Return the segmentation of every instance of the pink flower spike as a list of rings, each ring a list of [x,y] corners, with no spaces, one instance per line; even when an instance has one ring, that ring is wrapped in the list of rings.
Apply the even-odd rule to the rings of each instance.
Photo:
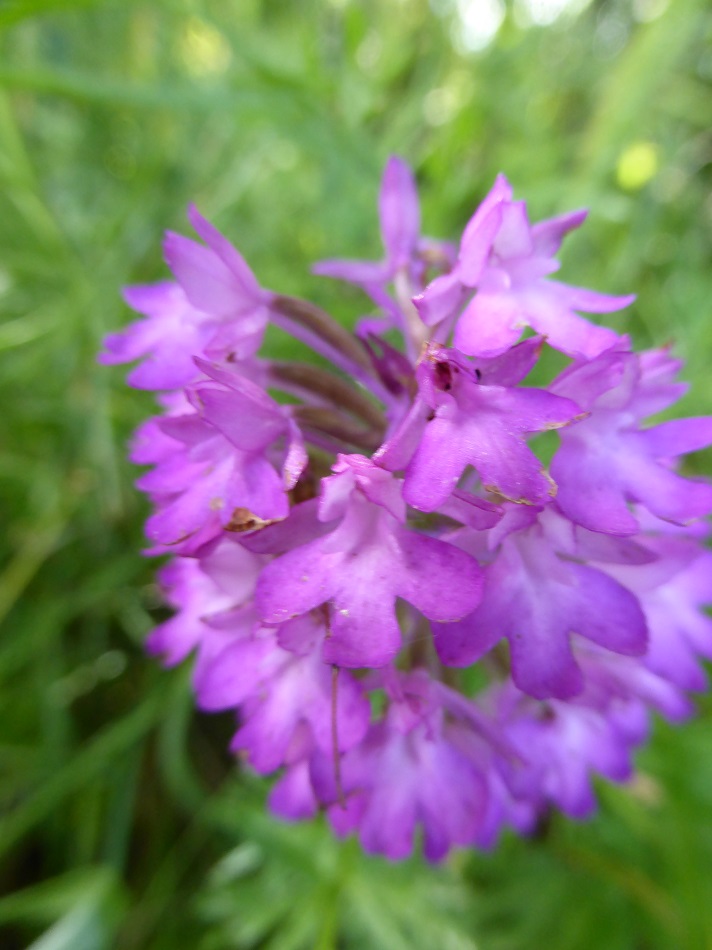
[[[126,289],[126,299],[143,318],[106,339],[102,363],[137,362],[128,379],[136,387],[158,390],[159,415],[140,425],[131,442],[130,460],[149,467],[135,482],[151,503],[148,554],[173,557],[158,573],[166,601],[175,612],[149,635],[146,648],[169,666],[190,658],[192,688],[200,710],[229,712],[238,725],[230,749],[258,774],[276,773],[268,806],[289,821],[325,812],[337,836],[356,834],[364,850],[400,861],[421,841],[424,858],[435,863],[456,847],[492,847],[506,826],[530,834],[553,807],[580,819],[595,809],[594,775],[626,782],[654,711],[677,723],[694,712],[688,693],[706,688],[705,660],[712,659],[712,554],[706,550],[712,487],[684,457],[712,445],[712,417],[666,414],[688,387],[677,379],[682,365],[667,346],[637,354],[630,338],[585,316],[613,312],[633,301],[556,281],[560,244],[587,216],[581,209],[533,224],[502,174],[469,220],[458,245],[422,238],[415,175],[401,158],[389,158],[377,197],[383,256],[379,261],[323,261],[316,271],[356,283],[371,300],[352,333],[341,321],[349,311],[263,289],[238,251],[191,206],[189,217],[199,239],[168,234],[164,248],[175,279]],[[300,362],[303,343],[321,364]],[[260,351],[268,321],[272,353]]]

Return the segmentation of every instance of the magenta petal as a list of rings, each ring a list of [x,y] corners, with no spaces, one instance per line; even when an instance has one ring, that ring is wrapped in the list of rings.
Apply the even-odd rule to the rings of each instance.
[[[209,440],[219,439],[213,428],[205,423],[196,412],[192,412],[184,414],[167,416],[159,419],[158,424],[163,432],[171,438],[188,446],[194,447],[200,445],[203,449]]]
[[[238,509],[246,509],[260,519],[266,521],[286,518],[289,511],[289,504],[283,480],[269,461],[258,454],[250,454],[236,453],[230,474],[222,492],[224,503],[219,509],[221,521],[225,526],[229,525]]]
[[[191,463],[184,452],[174,449],[173,453],[164,459],[152,470],[140,476],[135,482],[136,487],[153,495],[169,495],[176,494],[192,486],[195,480],[201,476],[204,467],[202,463]]]
[[[682,524],[712,513],[712,484],[684,478],[658,464],[650,462],[646,464],[636,464],[636,459],[631,459],[627,469],[625,486],[631,498],[640,501],[654,514],[663,519]]]
[[[313,817],[318,809],[318,803],[315,797],[310,778],[308,761],[305,759],[289,767],[273,787],[270,793],[268,803],[272,812],[282,818],[288,820],[301,820]]]
[[[456,489],[445,503],[440,506],[441,513],[479,531],[494,527],[502,519],[502,509],[498,506],[464,490]]]
[[[139,426],[133,434],[130,445],[129,454],[129,460],[138,465],[156,464],[167,460],[182,450],[183,446],[173,438],[163,432],[160,418],[153,417],[147,420]]]
[[[531,230],[535,252],[546,257],[551,257],[557,253],[566,234],[581,225],[588,215],[587,209],[581,209],[558,216],[535,224]]]
[[[411,506],[424,511],[433,511],[446,501],[456,487],[466,465],[468,464],[466,446],[452,438],[453,427],[434,418],[427,426],[413,459],[407,467],[406,477],[403,494],[406,501]]]
[[[181,288],[176,283],[162,282],[158,284],[128,287],[124,291],[124,297],[131,307],[147,317],[128,326],[121,332],[107,336],[104,341],[106,351],[98,356],[99,361],[106,364],[122,363],[143,358],[142,362],[129,373],[128,384],[143,389],[174,389],[190,382],[198,375],[193,359],[194,354],[201,353],[215,331],[215,321],[211,321],[208,316],[191,306]]]
[[[398,471],[404,469],[410,461],[419,443],[426,425],[426,418],[429,410],[421,398],[416,398],[406,415],[387,441],[376,452],[373,457],[374,462],[390,471]]]
[[[575,597],[576,613],[573,630],[603,647],[621,654],[637,656],[645,652],[647,641],[647,628],[643,612],[637,598],[607,574],[584,565],[573,563],[567,566],[575,581],[579,594]],[[605,610],[600,608],[605,603]]]
[[[217,655],[202,671],[196,686],[198,705],[205,710],[214,711],[236,707],[252,695],[260,682],[274,665],[275,644],[272,639],[251,639],[233,643]]]
[[[517,342],[526,323],[521,316],[521,308],[513,297],[506,293],[490,293],[478,292],[463,312],[456,327],[454,337],[454,347],[471,356],[496,356],[503,353]]]
[[[638,522],[626,503],[616,471],[607,457],[594,452],[572,432],[562,444],[553,459],[550,467],[551,473],[557,485],[557,504],[572,521],[594,531],[601,531],[623,536],[636,534],[638,527]]]
[[[353,260],[334,259],[322,261],[313,266],[312,270],[315,274],[362,285],[379,284],[389,279],[388,270],[384,264]]]
[[[487,799],[487,790],[483,778],[455,746],[445,741],[422,743],[421,755],[420,805],[424,835],[424,853],[427,860],[433,862],[442,861],[453,844],[468,845],[474,840],[484,819]]]
[[[256,600],[258,611],[265,623],[282,623],[317,607],[330,598],[333,586],[330,582],[333,564],[338,558],[337,553],[327,557],[322,551],[323,546],[320,539],[290,551],[268,564],[264,569],[257,585]]]
[[[510,639],[510,647],[513,679],[519,688],[530,695],[540,699],[555,697],[559,699],[568,699],[580,693],[584,685],[584,680],[580,669],[575,662],[568,639],[562,636],[552,636],[545,617],[543,623],[526,630],[526,635],[513,635]]]
[[[305,544],[333,530],[334,524],[318,520],[318,499],[310,499],[292,507],[287,518],[275,524],[269,525],[254,533],[243,535],[242,544],[249,550],[259,554],[281,554],[288,550]]]
[[[210,587],[209,581],[200,571],[198,564],[194,561],[178,559],[168,563],[159,571],[159,579],[166,598],[174,607],[180,608],[178,613],[155,628],[148,637],[145,647],[152,654],[161,656],[166,665],[172,666],[182,661],[200,643],[204,630],[200,617],[202,602],[201,593],[205,586]]]
[[[529,325],[545,337],[551,345],[567,354],[592,359],[616,344],[622,338],[610,328],[597,325],[582,317],[573,311],[577,304],[574,298],[579,295],[569,295],[565,292],[571,289],[551,281],[542,280],[521,295],[520,300],[521,312]],[[592,293],[592,298],[586,302],[591,306],[585,308],[579,304],[580,309],[594,310],[594,300],[601,296],[600,308],[604,309],[606,301],[616,301],[616,307],[611,304],[610,309],[618,309],[630,302],[629,298],[610,298]]]
[[[233,391],[226,391],[207,386],[197,386],[195,391],[199,398],[202,409],[201,414],[204,419],[219,430],[230,442],[243,451],[260,451],[277,438],[286,429],[286,420],[276,404],[264,406]]]
[[[434,326],[454,314],[463,301],[466,293],[456,272],[452,272],[435,278],[422,293],[413,298],[413,302],[423,322],[428,326]]]
[[[551,281],[549,285],[549,292],[559,297],[570,308],[592,313],[606,313],[613,312],[623,309],[633,303],[636,298],[635,294],[616,296],[600,293],[586,288],[582,288]]]
[[[313,661],[316,670],[315,685],[311,700],[304,707],[304,715],[309,721],[316,745],[324,753],[333,757],[335,742],[339,752],[344,753],[361,742],[369,726],[370,714],[370,705],[362,687],[346,670],[335,670],[326,663],[323,657],[316,657]],[[336,710],[335,723],[332,710]]]
[[[144,320],[131,325],[122,331],[107,335],[103,341],[105,352],[100,353],[97,358],[99,362],[105,365],[113,365],[131,361],[138,358],[144,354],[154,341],[154,329],[150,321]]]
[[[673,457],[702,449],[712,444],[712,417],[706,416],[672,420],[641,431],[639,437],[644,444],[647,451],[655,458]]]
[[[202,351],[208,360],[228,360],[236,365],[248,360],[259,350],[269,318],[269,309],[264,306],[256,306],[255,308],[241,313],[238,321],[222,320]]]
[[[243,723],[231,742],[231,751],[245,753],[250,764],[258,773],[267,774],[283,765],[290,751],[290,746],[294,740],[299,740],[299,732],[301,732],[304,744],[308,744],[308,726],[304,723],[299,731],[300,717],[292,702],[285,706],[276,690],[271,689],[260,699],[251,700],[245,712]]]
[[[307,656],[315,651],[323,639],[325,633],[324,618],[312,612],[283,623],[277,629],[277,641],[282,649],[300,656]]]
[[[221,317],[234,317],[260,304],[260,300],[252,286],[245,287],[242,273],[236,275],[213,250],[175,233],[168,232],[164,242],[164,254],[167,262],[192,304],[202,310]]]
[[[230,242],[209,222],[200,214],[195,206],[191,205],[188,211],[188,219],[196,232],[224,263],[229,270],[233,279],[241,289],[246,298],[257,298],[260,293],[259,285],[249,267],[242,256]]]
[[[232,308],[235,289],[231,285],[230,275],[225,267],[210,250],[183,236],[169,231],[164,239],[164,254],[167,262],[191,302],[202,310],[221,315],[227,315]]]
[[[391,156],[386,165],[379,197],[379,212],[383,242],[387,252],[387,258],[392,267],[402,267],[408,263],[417,242],[420,230],[420,212],[415,179],[409,166],[397,156]]]
[[[700,658],[712,658],[712,619],[701,610],[703,606],[712,602],[712,557],[706,551],[690,565],[661,585],[644,594],[642,599],[650,630],[650,646],[645,658],[647,668],[685,690],[700,690],[706,687],[706,676],[699,662]]]
[[[358,563],[351,562],[349,574],[340,576],[334,590],[333,607],[330,612],[331,636],[324,642],[323,657],[326,662],[345,667],[379,667],[387,665],[394,659],[400,647],[401,635],[395,612],[395,600],[390,582],[384,583],[378,575],[379,567],[365,559]]]
[[[146,535],[152,541],[169,545],[177,543],[193,535],[208,521],[212,521],[217,531],[218,526],[216,514],[220,509],[223,490],[230,471],[229,461],[224,460],[208,475],[197,476],[186,490],[172,498],[148,518],[146,525]]]
[[[229,596],[231,603],[241,605],[252,598],[257,578],[264,563],[264,559],[246,550],[236,539],[229,537],[222,540],[219,544],[200,559],[201,570],[219,589]],[[204,612],[208,604],[203,600],[202,608]]]
[[[432,624],[433,641],[441,662],[447,666],[462,667],[470,666],[480,659],[502,639],[502,632],[497,622],[490,622],[486,610],[479,610],[476,617],[470,616],[455,622]]]
[[[464,229],[457,269],[458,273],[464,274],[463,282],[469,286],[475,286],[479,278],[483,264],[490,250],[502,217],[502,207],[511,200],[512,194],[511,186],[504,175],[498,175],[492,188],[480,205]]]
[[[526,209],[526,203],[522,201],[509,201],[499,205],[500,218],[499,225],[494,243],[494,251],[499,259],[510,259],[527,258],[532,255],[533,247],[529,222]]]
[[[362,820],[360,830],[360,839],[365,851],[371,854],[382,854],[392,860],[399,860],[409,856],[413,849],[413,837],[416,821],[416,802],[409,788],[404,783],[392,782],[383,784],[373,796],[370,810]]]
[[[482,359],[476,362],[480,372],[480,381],[486,385],[494,385],[508,387],[513,387],[524,379],[536,364],[544,343],[543,337],[534,337],[522,341],[501,355],[490,359]]]
[[[457,275],[462,284],[468,287],[475,287],[479,280],[503,220],[503,208],[501,204],[495,204],[481,216],[476,215],[467,226],[464,231],[458,258]]]
[[[428,619],[436,621],[449,621],[458,620],[472,612],[481,599],[483,582],[481,569],[475,559],[451,544],[410,531],[401,531],[402,566],[396,581],[396,592],[423,613]]]
[[[552,383],[549,388],[554,393],[573,399],[585,410],[592,410],[594,407],[617,410],[629,404],[639,383],[640,375],[638,363],[634,354],[625,351],[622,347],[618,346],[592,360],[579,359],[563,371]],[[620,343],[625,343],[625,337]]]

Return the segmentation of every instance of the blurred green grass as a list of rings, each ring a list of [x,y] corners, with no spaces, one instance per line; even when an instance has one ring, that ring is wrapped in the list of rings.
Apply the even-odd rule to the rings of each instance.
[[[0,486],[6,518],[0,541],[0,813],[0,944],[46,950],[384,947],[388,948],[699,948],[712,946],[712,705],[702,697],[699,718],[678,730],[657,723],[652,743],[639,757],[641,777],[629,788],[602,788],[600,814],[583,826],[554,818],[533,841],[507,838],[493,855],[457,854],[444,868],[428,869],[417,859],[396,867],[334,842],[322,824],[288,827],[264,816],[264,788],[226,756],[230,718],[195,715],[185,669],[166,673],[142,655],[142,639],[162,614],[153,580],[155,565],[141,561],[143,503],[133,490],[124,447],[132,427],[150,411],[150,396],[125,390],[122,373],[94,363],[102,335],[131,319],[118,294],[121,285],[163,277],[159,238],[166,227],[185,230],[184,209],[192,200],[236,242],[266,286],[313,297],[349,323],[364,305],[355,293],[309,275],[309,265],[323,256],[377,256],[376,188],[386,155],[397,151],[414,164],[421,184],[426,232],[453,237],[501,169],[537,218],[586,203],[591,219],[564,251],[565,279],[615,293],[636,290],[639,301],[615,322],[642,346],[674,340],[693,388],[680,410],[712,413],[711,343],[712,11],[705,0],[591,0],[543,26],[553,3],[357,0],[213,0],[0,0],[0,345],[3,397]],[[487,9],[506,14],[497,34],[484,43]],[[710,456],[698,455],[695,467],[709,470]]]

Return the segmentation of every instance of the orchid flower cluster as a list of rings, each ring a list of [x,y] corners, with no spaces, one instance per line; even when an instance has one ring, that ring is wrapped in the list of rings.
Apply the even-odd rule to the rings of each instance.
[[[417,837],[428,860],[438,861],[454,846],[491,846],[505,825],[526,834],[552,806],[579,818],[594,808],[593,774],[621,782],[631,776],[631,753],[645,738],[652,710],[676,721],[692,712],[687,693],[706,687],[701,658],[712,658],[712,622],[702,610],[712,599],[712,559],[703,546],[712,500],[712,483],[680,474],[678,458],[712,443],[712,417],[650,422],[687,390],[676,378],[682,365],[665,347],[636,354],[627,338],[580,315],[618,311],[634,298],[608,296],[553,280],[562,239],[585,220],[582,210],[533,224],[502,175],[465,227],[459,246],[422,238],[414,174],[397,156],[387,163],[378,201],[385,258],[379,262],[328,260],[314,270],[360,287],[374,304],[352,334],[315,304],[263,289],[238,251],[192,208],[188,217],[201,242],[169,232],[164,249],[173,280],[126,290],[126,301],[144,318],[106,339],[103,363],[139,362],[127,379],[133,387],[158,391],[161,414],[138,428],[130,458],[152,468],[137,481],[154,506],[146,528],[153,555],[171,555],[159,578],[174,615],[151,632],[147,648],[171,666],[194,654],[193,687],[201,710],[234,710],[238,724],[231,748],[261,774],[278,773],[269,802],[277,815],[302,820],[323,809],[339,836],[357,832],[365,850],[398,859],[409,854]],[[275,361],[262,348],[269,326],[317,354],[306,361]],[[563,370],[544,388],[526,383],[546,347],[559,352]]]

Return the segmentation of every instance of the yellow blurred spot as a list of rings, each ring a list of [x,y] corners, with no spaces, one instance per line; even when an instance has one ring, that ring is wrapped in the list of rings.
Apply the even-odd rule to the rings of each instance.
[[[187,20],[179,39],[179,52],[188,72],[196,77],[214,75],[222,73],[228,68],[231,58],[230,48],[223,34],[214,27],[197,17],[192,17]]]
[[[470,99],[472,91],[469,74],[458,71],[454,71],[445,85],[430,90],[423,99],[423,113],[426,123],[435,126],[443,125],[452,120]]]
[[[371,31],[361,43],[357,49],[355,54],[356,62],[363,71],[368,72],[377,66],[381,58],[383,51],[383,43],[381,38],[376,31]]]
[[[640,189],[656,176],[659,168],[658,150],[654,144],[649,142],[637,142],[626,148],[619,158],[616,171],[617,180],[620,187],[625,190],[632,191]]]

